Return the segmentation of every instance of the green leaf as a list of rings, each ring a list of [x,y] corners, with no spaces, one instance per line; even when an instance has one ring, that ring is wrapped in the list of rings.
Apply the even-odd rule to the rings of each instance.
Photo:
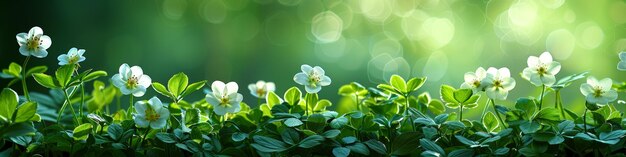
[[[333,148],[332,152],[335,157],[348,157],[350,153],[350,149],[343,147],[337,147]]]
[[[0,118],[5,121],[12,119],[13,115],[18,103],[18,96],[16,92],[9,88],[4,88],[0,94]]]
[[[427,139],[421,139],[419,140],[422,147],[423,148],[427,150],[435,152],[441,154],[443,156],[445,156],[445,151],[438,145],[434,142],[431,141]]]
[[[534,133],[539,130],[541,126],[542,125],[537,122],[533,121],[525,121],[518,126],[523,133],[528,134]]]
[[[302,96],[302,92],[296,87],[290,87],[285,93],[283,97],[284,97],[285,101],[291,105],[297,105],[300,100]]]
[[[299,126],[303,124],[303,122],[298,119],[294,118],[289,118],[285,120],[284,123],[286,126],[291,127],[295,127]]]
[[[496,117],[493,113],[489,111],[484,116],[482,121],[483,125],[487,130],[489,132],[495,132],[495,131],[498,127],[500,125],[499,122]]]
[[[455,135],[455,138],[460,142],[468,146],[474,146],[479,144],[478,142],[470,140],[460,135]]]
[[[86,140],[89,136],[93,127],[94,126],[90,123],[87,123],[80,125],[73,130],[73,136],[74,140]]]
[[[183,97],[188,95],[203,88],[206,84],[207,81],[205,80],[197,82],[196,82],[189,85],[185,90],[182,95]]]
[[[369,148],[380,154],[387,154],[387,149],[385,145],[381,142],[377,140],[373,139],[371,139],[365,142],[364,142]]]
[[[406,133],[401,134],[395,138],[391,144],[392,155],[406,155],[411,153],[418,149],[419,143],[419,136],[421,136],[422,135],[416,132],[408,132]]]
[[[96,79],[100,77],[103,77],[108,75],[107,72],[103,71],[99,71],[101,70],[97,71],[91,72],[90,73],[83,77],[83,82],[88,82]]]
[[[352,144],[358,141],[356,137],[352,136],[349,136],[342,138],[342,142],[345,144]]]
[[[477,103],[477,102],[480,97],[480,95],[472,95],[469,99],[464,102],[464,104],[473,104]],[[463,107],[467,106],[469,105],[466,105]]]
[[[472,97],[473,91],[470,89],[459,89],[455,91],[454,92],[454,97],[457,102],[461,103],[465,103]]]
[[[36,73],[32,74],[37,83],[38,83],[43,86],[47,88],[53,89],[55,88],[59,88],[60,86],[54,79],[52,76],[46,74],[40,73]]]
[[[326,107],[331,106],[332,106],[332,104],[329,100],[323,99],[321,100],[316,103],[314,108],[313,111],[318,112],[320,112],[326,110]]]
[[[107,133],[113,140],[118,141],[120,140],[124,131],[120,125],[115,123],[108,126]]]
[[[153,82],[152,84],[152,88],[158,93],[162,95],[170,98],[174,98],[167,90],[165,86],[160,83],[156,82]]]
[[[340,117],[336,118],[331,121],[330,124],[331,128],[338,129],[339,129],[348,124],[349,119],[343,116]]]
[[[177,143],[176,138],[175,136],[174,138],[174,135],[168,133],[162,132],[160,132],[155,135],[159,140],[160,140],[165,143],[170,143],[168,144]]]
[[[27,71],[26,75],[28,76],[32,76],[32,74],[37,73],[43,73],[47,71],[48,69],[48,67],[46,66],[36,66],[31,68]]]
[[[577,80],[585,78],[588,73],[589,72],[583,72],[581,73],[575,74],[568,76],[564,77],[556,82],[552,87],[553,88],[558,89],[563,88],[568,86],[573,82]]]
[[[317,104],[318,100],[319,102],[319,97],[317,93],[307,93],[305,96],[306,103],[309,104],[309,108],[313,107],[313,104]]]
[[[436,99],[433,99],[428,105],[428,109],[434,114],[436,115],[444,113],[446,110],[443,104],[440,100]]]
[[[8,70],[9,74],[10,74],[16,77],[19,77],[21,72],[22,72],[22,67],[18,64],[14,62],[10,63]]]
[[[287,145],[283,142],[269,137],[258,135],[253,136],[254,143],[250,145],[261,152],[279,152],[283,151],[287,149]]]
[[[442,85],[440,91],[440,95],[442,100],[448,103],[459,103],[455,98],[454,93],[456,89],[448,85]]]
[[[168,80],[168,89],[172,95],[176,98],[178,98],[183,92],[187,87],[188,83],[188,76],[185,74],[181,72],[174,75]]]
[[[342,131],[335,129],[330,130],[326,131],[320,135],[324,136],[326,138],[334,138],[340,134],[341,132]]]
[[[358,142],[360,143],[355,143],[352,145],[345,146],[348,148],[353,152],[364,155],[370,155],[370,152],[368,148],[365,144]]]
[[[599,142],[612,145],[618,143],[622,137],[626,134],[626,130],[616,130],[608,133],[604,132],[600,133],[599,138],[600,141]]]
[[[530,120],[534,118],[533,117],[536,111],[537,107],[534,100],[533,99],[525,98],[519,98],[516,102],[515,107],[518,109],[522,110],[525,114],[524,113],[524,117],[526,120]]]
[[[448,157],[465,157],[474,156],[474,150],[472,149],[460,149],[452,151],[448,154]]]
[[[29,135],[31,136],[34,135],[37,130],[33,127],[32,123],[14,123],[3,129],[2,130],[1,134],[4,138],[20,136]]]
[[[416,91],[424,84],[427,78],[425,77],[423,78],[413,78],[408,81],[406,86],[407,90],[407,92],[411,92]]]
[[[428,118],[420,118],[422,117],[415,119],[414,122],[416,124],[421,124],[427,126],[432,126],[437,125],[432,119]]]
[[[538,112],[534,119],[543,124],[555,124],[555,125],[560,122],[560,112],[558,109],[552,108],[544,108]]]
[[[408,93],[407,90],[406,82],[405,81],[401,76],[397,75],[392,75],[390,79],[390,84],[397,90],[403,93]]]
[[[387,91],[391,93],[399,95],[403,95],[404,94],[400,91],[396,89],[392,86],[387,84],[381,84],[377,85],[377,88],[381,89],[385,91]]]
[[[305,148],[311,148],[316,146],[320,144],[324,139],[325,138],[319,135],[311,135],[311,136],[304,138],[298,145],[298,147]]]
[[[288,144],[293,145],[295,145],[299,143],[300,141],[300,137],[299,133],[295,130],[290,128],[288,128],[281,132],[281,136],[282,140]]]
[[[75,66],[73,65],[63,65],[65,66],[61,66],[55,73],[55,76],[58,82],[61,87],[66,88],[70,81],[75,68]]]
[[[505,155],[509,152],[510,148],[504,147],[502,148],[500,148],[494,151],[494,155]],[[470,156],[472,156],[471,154]]]
[[[245,140],[248,136],[248,134],[246,133],[240,132],[236,132],[232,134],[231,139],[236,142],[239,142]]]
[[[555,135],[557,136],[554,136],[550,139],[549,139],[548,143],[552,145],[561,144],[565,140],[563,136],[559,135]]]
[[[273,91],[269,91],[266,97],[266,102],[267,104],[270,108],[274,106],[274,105],[281,104],[282,102],[282,101]]]
[[[29,121],[33,116],[35,116],[37,109],[37,102],[31,101],[32,102],[27,102],[21,105],[17,110],[17,112],[13,119],[14,122],[17,123]]]

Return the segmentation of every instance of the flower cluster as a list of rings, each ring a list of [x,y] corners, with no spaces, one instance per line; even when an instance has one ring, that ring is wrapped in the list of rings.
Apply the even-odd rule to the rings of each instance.
[[[465,81],[461,86],[461,88],[468,89],[472,89],[476,93],[481,91],[485,91],[488,97],[492,99],[500,100],[504,100],[508,97],[508,92],[514,88],[516,84],[514,79],[511,78],[509,69],[505,67],[499,69],[492,67],[485,71],[483,67],[479,67],[475,72],[469,72],[464,75]]]

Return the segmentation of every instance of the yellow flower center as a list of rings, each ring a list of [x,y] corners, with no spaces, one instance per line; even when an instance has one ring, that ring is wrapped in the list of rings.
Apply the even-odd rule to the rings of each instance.
[[[257,89],[256,92],[258,96],[264,96],[266,92],[264,89],[260,88],[261,89]]]
[[[146,120],[151,121],[155,121],[159,119],[160,117],[160,116],[153,108],[149,107],[148,106],[148,110],[147,108],[145,112],[146,118]]]
[[[601,87],[597,86],[596,86],[592,89],[594,89],[594,92],[593,93],[594,97],[601,97],[603,93],[604,94],[605,93],[602,89]]]
[[[472,84],[476,87],[480,87],[481,83],[480,81],[476,80],[474,80]]]
[[[138,79],[137,76],[133,76],[135,75],[131,76],[128,80],[126,86],[128,87],[126,88],[132,89],[136,87],[138,83]]]
[[[40,44],[41,46],[42,42],[40,39],[40,36],[34,36],[28,39],[27,40],[27,44],[26,42],[27,49],[32,50],[36,50],[39,46]]]
[[[495,80],[493,83],[494,87],[499,88],[503,87],[502,86],[502,81],[500,80]]]
[[[68,61],[69,64],[74,64],[78,62],[79,57],[76,55],[72,55],[67,58],[69,58]]]
[[[321,76],[314,71],[311,71],[310,75],[309,76],[309,82],[310,86],[315,87],[317,86],[317,83],[321,81]]]
[[[545,65],[541,64],[538,68],[537,71],[540,76],[542,76],[548,74],[548,73],[547,69]]]
[[[220,99],[220,105],[224,107],[230,107],[229,101],[230,99],[228,97],[224,96]]]

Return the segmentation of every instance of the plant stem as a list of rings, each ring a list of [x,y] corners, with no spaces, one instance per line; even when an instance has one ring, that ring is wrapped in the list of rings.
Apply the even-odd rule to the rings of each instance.
[[[142,143],[144,143],[148,133],[149,133],[149,132],[151,128],[149,126],[144,133],[144,135],[137,147],[138,148],[144,144]]]
[[[355,101],[357,109],[357,111],[361,111],[361,107],[359,101],[358,93],[356,92],[354,93],[355,97]]]
[[[546,86],[544,85],[542,85],[542,91],[540,97],[539,110],[543,109],[542,108],[542,105],[544,97]]]
[[[555,95],[556,95],[555,98],[555,108],[561,109],[560,110],[561,114],[561,118],[563,119],[567,119],[566,118],[563,106],[562,107],[562,102],[560,92],[560,90],[556,90]]]
[[[586,117],[588,109],[585,107],[585,110],[583,116],[583,128],[585,133],[588,134],[590,133],[587,132],[587,128]]]
[[[493,107],[495,113],[500,122],[500,123],[504,124],[502,126],[506,128],[507,127],[508,127],[501,117],[497,110],[496,105],[494,101],[494,99],[490,99],[491,101],[491,103]]]
[[[460,109],[459,114],[459,121],[462,121],[463,117],[462,119],[463,115],[463,105],[464,104],[460,103],[460,106],[459,111]]]
[[[491,100],[488,100],[485,105],[483,109],[483,111],[481,115],[481,123],[483,119],[483,118],[486,113],[486,111],[488,107],[491,102]]]
[[[79,110],[80,120],[79,122],[82,123],[82,118],[84,115],[83,111],[84,105],[84,99],[85,93],[84,82],[82,81],[82,77],[81,80],[81,102]]]
[[[128,95],[130,96],[129,98],[130,102],[129,100],[129,106],[127,112],[127,118],[132,118],[132,113],[133,111],[131,110],[134,110],[133,105],[134,101],[133,100],[134,96],[132,95]]]
[[[72,104],[71,103],[69,95],[68,95],[66,90],[64,89],[63,88],[63,92],[66,98],[66,101],[68,105],[69,105],[72,112],[72,114],[74,118],[73,118],[75,122],[78,122],[76,114]],[[63,113],[58,113],[61,114]],[[60,115],[59,116],[60,118]]]
[[[260,107],[261,105],[261,98],[258,98],[257,101],[258,106]]]
[[[22,86],[25,98],[26,98],[27,102],[31,102],[29,94],[27,87],[26,78],[27,78],[26,74],[27,68],[27,64],[30,58],[30,56],[27,56],[22,66],[22,76],[21,81],[22,79]]]

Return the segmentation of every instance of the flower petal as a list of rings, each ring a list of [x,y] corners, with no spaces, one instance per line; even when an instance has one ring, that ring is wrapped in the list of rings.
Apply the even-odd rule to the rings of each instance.
[[[548,73],[552,75],[556,75],[561,69],[561,64],[558,62],[554,62],[556,61],[552,62],[548,65],[547,69]]]
[[[39,48],[37,50],[33,51],[31,51],[31,55],[34,56],[38,58],[45,58],[48,54],[48,53],[45,49]]]
[[[464,74],[464,82],[470,83],[478,79],[475,73],[473,72],[468,72]]]
[[[486,77],[487,73],[487,72],[483,67],[479,67],[479,69],[478,67],[475,73],[476,78],[480,80],[484,79]]]
[[[322,86],[326,86],[330,85],[332,81],[331,81],[330,77],[326,76],[323,76],[320,81],[319,84]]]
[[[225,108],[221,105],[218,104],[214,105],[213,106],[214,109],[213,110],[216,114],[221,116],[226,114],[227,112],[227,108]]]
[[[258,98],[260,98],[257,92],[257,86],[258,82],[257,84],[250,84],[249,83],[248,88],[251,94],[252,95]]]
[[[309,74],[313,69],[312,67],[306,64],[302,64],[304,65],[301,65],[301,71],[307,74]]]
[[[608,104],[608,102],[612,102],[616,100],[618,96],[618,93],[614,90],[609,90],[602,94],[602,97],[606,98],[607,102]]]
[[[150,127],[153,129],[160,129],[164,127],[165,127],[166,124],[166,120],[164,120],[158,119],[160,120],[153,121],[150,123]]]
[[[321,90],[321,86],[319,85],[318,85],[314,87],[307,85],[305,85],[305,89],[307,93],[317,93]]]
[[[307,74],[303,73],[297,73],[294,77],[294,81],[299,84],[301,85],[305,85],[309,84],[309,78]]]
[[[540,78],[539,74],[535,73],[533,75],[532,73],[529,80],[531,83],[532,84],[536,86],[542,86],[544,84],[541,77]]]
[[[599,81],[594,77],[593,76],[589,76],[587,79],[587,84],[588,84],[592,86],[597,86],[599,85]]]
[[[78,49],[77,53],[79,56],[83,56],[83,55],[86,50],[84,49]]]
[[[320,75],[320,76],[325,75],[325,71],[320,67],[319,66],[315,66],[313,69],[314,72]]]
[[[22,47],[21,45],[19,50],[21,55],[22,54],[24,56],[30,56],[30,50],[29,52],[27,47],[26,49],[26,45],[22,45]]]
[[[43,30],[40,27],[36,26],[34,27],[32,27],[29,31],[28,35],[29,37],[41,35],[43,34]]]
[[[16,36],[17,41],[19,46],[25,45],[27,41],[28,37],[28,34],[26,33],[18,33]]]
[[[137,97],[141,97],[145,94],[146,90],[147,87],[141,86],[137,86],[136,88],[131,90],[131,91],[133,95],[133,96]]]
[[[487,75],[492,74],[490,75],[496,76],[498,72],[498,71],[499,70],[494,67],[489,67],[487,71]]]
[[[508,68],[504,67],[499,69],[498,70],[498,77],[503,78],[511,77],[510,76],[510,70]]]
[[[73,47],[68,51],[67,55],[71,55],[69,56],[73,55],[77,55],[77,53],[78,49],[74,47]]]
[[[541,77],[541,81],[544,85],[549,86],[553,85],[556,81],[555,76],[553,75],[543,75],[545,76]]]
[[[222,96],[224,94],[224,90],[226,86],[224,83],[225,82],[219,81],[214,81],[211,86],[212,91],[215,96]]]
[[[51,46],[52,42],[50,37],[46,35],[44,35],[40,37],[40,45],[38,45],[44,49],[48,49]]]
[[[137,127],[141,128],[145,128],[149,126],[150,124],[150,122],[146,120],[145,116],[141,115],[134,115],[134,117],[133,118],[135,123]]]
[[[275,91],[276,88],[275,83],[271,82],[267,82],[265,85],[266,92]]]
[[[602,102],[604,101],[598,97],[595,97],[592,93],[591,95],[587,95],[585,98],[588,103],[597,104],[595,103],[599,104],[603,104],[606,102]]]
[[[621,71],[626,71],[626,61],[620,61],[617,66],[617,69]]]
[[[539,58],[535,56],[529,56],[527,60],[527,63],[528,67],[536,67],[539,63]]]
[[[486,90],[487,96],[492,99],[499,100],[506,100],[506,99],[508,95],[508,91],[496,88],[490,88]]]
[[[619,53],[619,59],[623,61],[626,61],[626,51],[623,51]]]
[[[141,67],[137,66],[132,66],[130,69],[132,75],[138,77],[142,76],[143,75],[143,71]]]
[[[157,111],[163,108],[163,105],[160,99],[159,99],[156,96],[152,97],[152,98],[148,100],[150,106],[156,111]]]
[[[69,60],[68,62],[68,56],[66,54],[62,54],[58,56],[57,59],[59,61],[59,65],[64,65],[68,64]]]
[[[597,83],[599,83],[598,86],[599,86],[604,90],[610,90],[612,86],[612,80],[609,78],[605,78],[601,80]]]
[[[539,57],[539,61],[542,63],[546,64],[552,62],[553,60],[553,59],[550,53],[548,52],[543,52]]]
[[[220,104],[220,100],[214,96],[214,95],[210,93],[211,94],[207,94],[205,97],[205,100],[211,105],[216,106]]]
[[[509,91],[513,89],[515,87],[516,83],[514,79],[509,77],[502,79],[502,88],[503,88],[507,91]]]
[[[124,63],[120,66],[119,70],[119,74],[120,74],[122,79],[124,80],[128,80],[130,73],[130,68],[128,64]]]
[[[134,106],[136,114],[141,115],[145,115],[146,112],[145,112],[148,108],[148,104],[146,102],[142,101],[139,101],[135,102]]]
[[[581,84],[580,89],[581,93],[585,96],[594,95],[591,93],[594,93],[594,89],[593,88],[590,84],[586,83],[582,83],[584,84]]]
[[[137,82],[139,86],[142,86],[146,88],[150,86],[152,82],[150,81],[152,81],[150,77],[147,75],[141,75],[138,80],[138,82]]]
[[[238,91],[238,84],[235,82],[228,82],[226,85],[226,89],[228,89],[224,91],[227,92],[224,94],[229,95],[235,93],[239,92]]]

